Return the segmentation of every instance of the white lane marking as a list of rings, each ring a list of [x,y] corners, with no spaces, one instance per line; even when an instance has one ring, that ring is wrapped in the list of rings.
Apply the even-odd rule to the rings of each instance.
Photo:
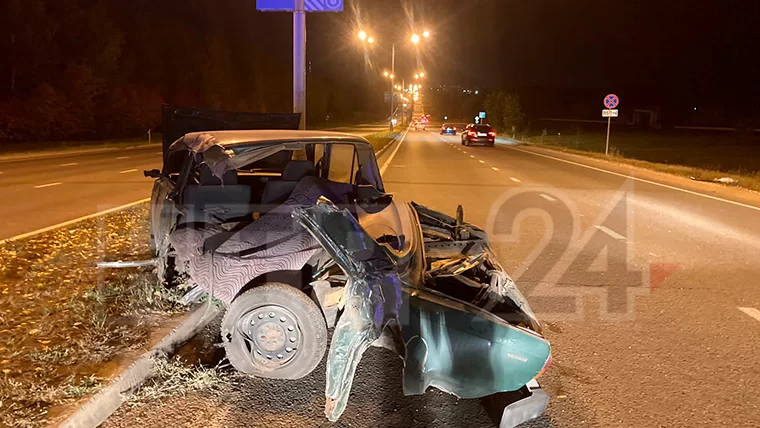
[[[0,174],[3,174],[2,170],[1,172],[0,170]]]
[[[59,166],[63,167],[74,166],[79,164],[75,162],[73,163],[68,163],[62,164]]]
[[[159,155],[163,155],[163,152],[156,152],[155,154]]]
[[[45,188],[60,185],[64,183],[60,182],[55,182],[53,183],[44,184],[42,185],[35,186],[33,187],[37,189],[41,188]]]
[[[399,142],[396,147],[380,170],[381,176],[383,175],[385,171],[388,167],[398,151],[401,146],[405,140],[405,139],[408,134],[409,130],[407,129],[401,137]]]
[[[475,156],[474,155],[470,155],[471,158],[475,158]]]
[[[130,170],[125,170],[118,172],[121,174],[129,173],[133,172],[137,172],[139,170],[137,169],[128,169]]]
[[[759,310],[755,308],[742,307],[738,307],[738,309],[753,318],[758,321],[760,321],[760,310]]]
[[[495,171],[500,171],[499,168],[495,167],[493,167],[491,168]]]
[[[541,193],[543,194],[540,194],[541,197],[550,202],[556,202],[556,199],[548,195]]]
[[[514,177],[510,177],[510,180],[517,183],[521,183],[521,180],[518,179]]]
[[[479,160],[480,163],[483,164],[486,162],[483,160]]]
[[[596,228],[614,238],[615,239],[621,240],[625,240],[627,239],[623,236],[608,228],[604,226],[599,225],[595,225]]]
[[[30,237],[53,230],[64,227],[89,219],[116,212],[150,201],[150,198],[146,198],[141,200],[133,202],[106,210],[98,212],[71,220],[60,223],[40,229],[1,240],[0,241],[0,245],[10,242]]]
[[[468,152],[463,150],[463,153],[466,154],[468,154],[466,153]]]
[[[659,257],[658,255],[652,252],[649,252],[649,256],[650,255],[654,257]]]
[[[116,160],[122,160],[127,159],[130,157],[128,156],[123,156],[121,157],[117,157]]]
[[[628,178],[641,182],[694,195],[743,207],[755,210],[760,211],[760,207],[742,203],[722,198],[672,186],[645,179],[640,178],[595,167],[559,158],[509,146],[504,146],[510,149],[566,163],[597,171],[621,177]]]

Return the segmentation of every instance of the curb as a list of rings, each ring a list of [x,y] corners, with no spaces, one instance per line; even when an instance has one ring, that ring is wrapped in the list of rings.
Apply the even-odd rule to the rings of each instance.
[[[104,422],[125,402],[126,394],[143,383],[153,375],[154,363],[157,358],[170,356],[208,324],[221,310],[208,299],[203,305],[192,312],[184,322],[136,361],[112,383],[106,388],[93,397],[70,417],[57,426],[64,428],[85,428],[96,427]]]

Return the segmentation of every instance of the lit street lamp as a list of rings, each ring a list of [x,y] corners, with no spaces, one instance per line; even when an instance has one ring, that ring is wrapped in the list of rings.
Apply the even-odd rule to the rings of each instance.
[[[395,112],[394,107],[394,89],[398,88],[394,85],[395,71],[395,59],[396,53],[395,42],[392,46],[392,63],[391,72],[385,71],[382,76],[390,79],[390,129],[393,133],[394,123],[393,116]],[[372,36],[370,36],[362,29],[358,34],[359,39],[368,43],[373,44],[375,40]],[[416,45],[420,43],[421,37],[417,34],[413,34],[411,37],[411,42]],[[430,32],[426,30],[423,33],[423,37],[427,38],[430,37]],[[418,79],[425,76],[424,73],[419,73],[414,77]]]

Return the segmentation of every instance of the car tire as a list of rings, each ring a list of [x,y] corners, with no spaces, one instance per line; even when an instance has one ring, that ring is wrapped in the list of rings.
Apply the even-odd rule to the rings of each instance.
[[[318,305],[301,291],[288,284],[280,283],[265,283],[238,296],[227,309],[221,325],[221,336],[227,357],[233,367],[241,372],[258,377],[276,379],[300,379],[311,373],[323,359],[327,346],[327,333],[326,322]]]

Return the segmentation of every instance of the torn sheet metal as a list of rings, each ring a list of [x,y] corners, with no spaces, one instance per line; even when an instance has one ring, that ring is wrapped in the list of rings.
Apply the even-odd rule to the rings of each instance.
[[[406,289],[404,295],[404,308],[401,319],[402,331],[407,350],[403,387],[405,395],[423,394],[431,386],[463,398],[478,398],[502,392],[518,390],[538,374],[550,356],[550,346],[546,340],[529,330],[514,326],[475,306],[449,298],[439,293]]]
[[[400,258],[392,256],[392,252],[383,247],[368,234],[348,210],[342,210],[325,199],[320,204],[310,208],[296,210],[293,217],[317,239],[349,277],[345,293],[346,307],[334,331],[327,362],[325,413],[329,420],[336,421],[345,409],[357,366],[363,354],[371,344],[379,338],[386,326],[397,322],[401,305],[401,285],[420,270],[414,239]]]

